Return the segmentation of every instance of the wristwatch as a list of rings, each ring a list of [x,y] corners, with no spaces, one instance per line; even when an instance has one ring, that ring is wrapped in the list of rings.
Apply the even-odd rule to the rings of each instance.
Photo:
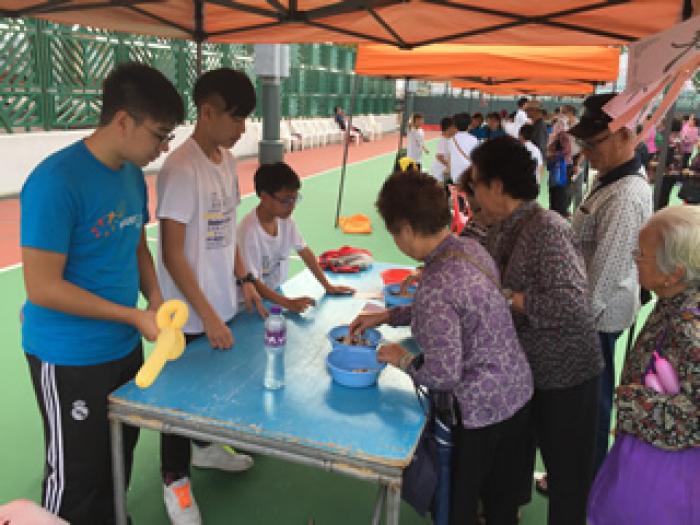
[[[514,293],[512,289],[507,288],[503,288],[501,291],[502,294],[506,300],[509,306],[513,306],[513,297]]]
[[[249,283],[254,284],[256,280],[255,276],[250,272],[249,271],[246,275],[241,278],[236,278],[236,284],[240,286],[241,285],[245,283]]]

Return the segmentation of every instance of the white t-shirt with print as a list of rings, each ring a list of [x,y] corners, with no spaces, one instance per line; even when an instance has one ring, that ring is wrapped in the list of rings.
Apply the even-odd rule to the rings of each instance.
[[[448,168],[441,162],[437,159],[437,155],[442,155],[449,161],[448,139],[441,137],[436,148],[436,156],[430,168],[430,175],[440,182],[444,182],[444,175]]]
[[[424,132],[422,128],[413,128],[408,132],[407,141],[407,156],[412,159],[417,163],[421,163],[424,144]]]
[[[466,131],[458,131],[448,142],[450,165],[450,171],[451,177],[454,183],[458,183],[464,171],[471,166],[470,156],[472,151],[478,144],[478,140],[470,133]]]
[[[244,217],[238,226],[237,237],[238,245],[246,267],[256,278],[261,280],[271,289],[276,290],[288,277],[289,256],[291,251],[299,252],[307,246],[292,218],[283,219],[277,218],[277,235],[273,236],[264,230],[254,209]]]
[[[233,270],[236,244],[236,209],[240,202],[240,193],[235,159],[229,150],[222,149],[222,162],[217,165],[206,156],[194,139],[189,138],[166,158],[157,180],[157,190],[158,200],[157,215],[159,219],[170,219],[185,225],[185,255],[204,295],[222,320],[228,322],[237,312],[237,295]],[[157,270],[164,299],[180,299],[187,302],[163,263],[162,244],[159,243]],[[204,332],[203,324],[196,311],[189,305],[189,317],[183,331],[190,334]]]

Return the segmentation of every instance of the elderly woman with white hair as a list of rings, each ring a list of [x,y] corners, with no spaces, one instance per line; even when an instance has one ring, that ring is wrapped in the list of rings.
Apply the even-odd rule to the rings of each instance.
[[[655,213],[640,232],[638,249],[634,253],[641,285],[656,293],[658,301],[632,351],[627,355],[620,386],[617,390],[617,430],[615,443],[599,472],[589,497],[588,512],[590,525],[697,525],[700,521],[700,208],[692,206],[674,206]]]

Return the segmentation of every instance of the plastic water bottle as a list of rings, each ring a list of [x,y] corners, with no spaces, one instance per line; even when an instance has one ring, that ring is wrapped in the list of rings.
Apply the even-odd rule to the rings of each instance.
[[[280,306],[275,305],[271,307],[270,314],[265,321],[265,332],[264,341],[267,360],[264,378],[264,387],[271,390],[280,389],[284,384],[285,369],[284,366],[284,357],[286,342],[286,322]]]

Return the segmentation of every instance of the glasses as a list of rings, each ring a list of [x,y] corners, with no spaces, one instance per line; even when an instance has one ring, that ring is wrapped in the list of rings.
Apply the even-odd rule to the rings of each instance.
[[[175,138],[175,134],[172,132],[165,134],[156,131],[144,125],[143,127],[147,129],[156,139],[158,139],[159,144],[164,145],[169,143]]]
[[[597,139],[576,139],[576,142],[580,148],[585,149],[591,149],[609,139],[613,135],[609,133],[604,136]]]
[[[301,201],[302,199],[302,195],[300,194],[296,194],[298,195],[283,198],[277,197],[273,195],[272,197],[278,202],[283,205],[288,206],[292,206]]]

